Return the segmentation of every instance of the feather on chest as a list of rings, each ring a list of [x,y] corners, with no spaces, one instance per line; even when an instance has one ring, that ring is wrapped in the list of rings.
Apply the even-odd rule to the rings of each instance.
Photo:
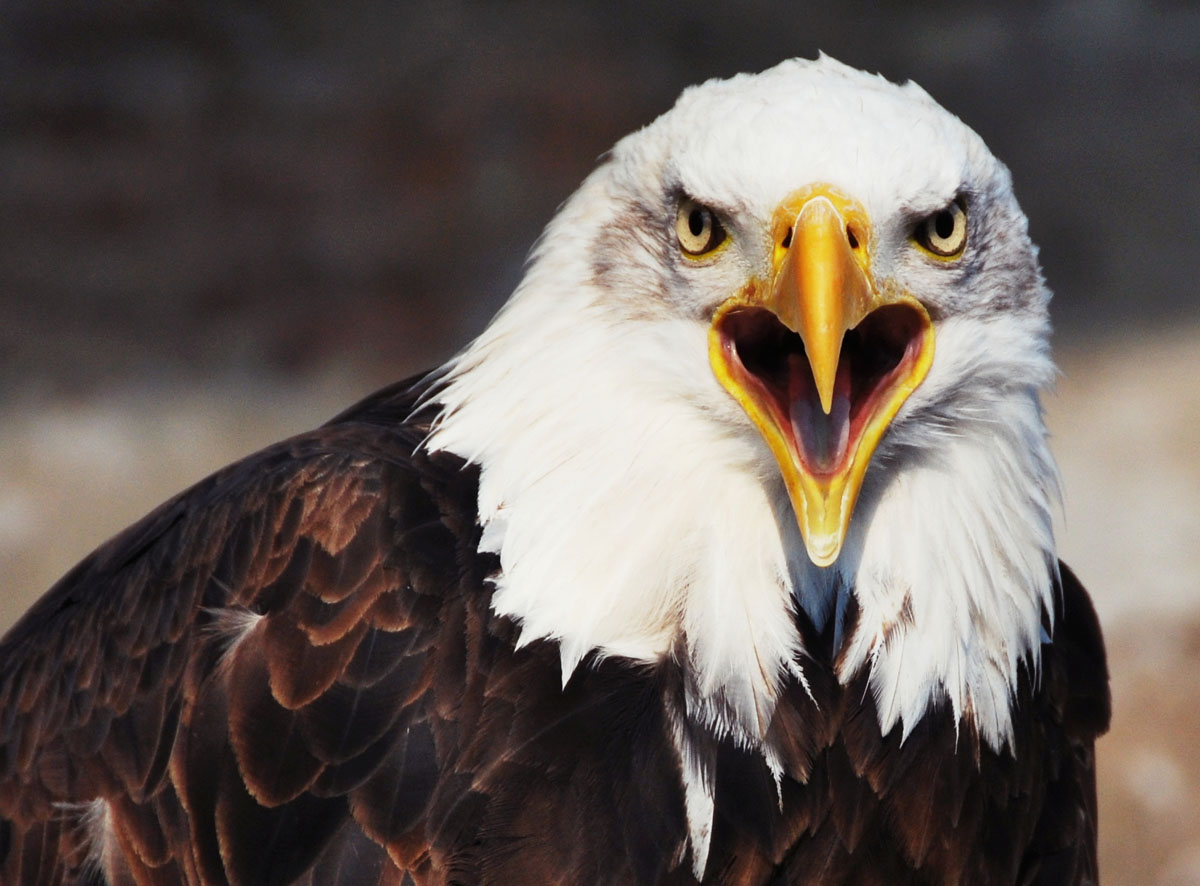
[[[820,632],[803,615],[796,622],[808,650],[806,685],[795,679],[785,681],[764,737],[772,756],[691,722],[684,730],[687,680],[675,663],[641,667],[615,658],[586,660],[563,688],[557,679],[558,651],[545,640],[514,649],[518,628],[506,618],[492,621],[487,686],[471,705],[475,713],[455,726],[467,740],[447,766],[470,776],[481,809],[477,824],[440,848],[443,863],[462,864],[463,843],[479,849],[477,882],[503,882],[530,863],[548,882],[696,883],[695,808],[687,801],[688,779],[699,773],[708,783],[712,801],[701,880],[705,883],[938,883],[1089,882],[1095,861],[1082,847],[1087,821],[1068,810],[1094,809],[1089,721],[1101,713],[1089,696],[1104,676],[1073,672],[1073,658],[1098,641],[1093,614],[1071,587],[1062,639],[1044,650],[1044,687],[1023,667],[1014,694],[1014,730],[1010,745],[999,751],[989,748],[974,728],[961,726],[947,702],[935,707],[906,733],[881,731],[867,672],[840,679],[832,624]],[[680,753],[681,746],[693,757],[692,773]]]

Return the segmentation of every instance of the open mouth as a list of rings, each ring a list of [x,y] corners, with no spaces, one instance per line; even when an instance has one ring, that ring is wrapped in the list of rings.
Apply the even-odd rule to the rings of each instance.
[[[935,330],[927,310],[913,294],[890,278],[878,282],[872,272],[871,225],[863,206],[830,186],[816,182],[783,199],[772,217],[770,265],[763,277],[752,277],[717,308],[708,329],[708,356],[716,379],[745,411],[777,463],[810,560],[818,567],[830,567],[839,557],[872,456],[903,404],[924,380],[934,358]]]
[[[830,477],[847,470],[867,423],[901,380],[909,377],[919,356],[925,323],[921,313],[904,303],[878,307],[844,335],[840,350],[830,412],[823,409],[803,341],[768,309],[750,306],[733,309],[721,319],[718,331],[732,373],[770,415],[806,472],[816,478]]]

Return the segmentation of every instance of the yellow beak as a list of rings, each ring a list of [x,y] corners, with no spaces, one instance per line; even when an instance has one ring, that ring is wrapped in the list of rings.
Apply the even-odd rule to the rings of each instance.
[[[840,553],[870,458],[901,405],[923,380],[933,359],[934,330],[927,312],[914,297],[894,287],[878,286],[871,272],[872,227],[862,206],[826,185],[815,185],[793,194],[776,209],[772,227],[774,246],[772,270],[767,280],[754,280],[717,309],[709,333],[710,362],[719,381],[746,411],[766,441],[780,467],[810,559],[819,566],[831,565]]]

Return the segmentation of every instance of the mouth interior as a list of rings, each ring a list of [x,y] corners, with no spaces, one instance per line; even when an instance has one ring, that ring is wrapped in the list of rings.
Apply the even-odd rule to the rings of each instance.
[[[876,309],[843,336],[830,414],[824,414],[802,338],[782,324],[768,309],[752,307],[736,310],[725,317],[719,331],[735,372],[752,391],[790,441],[805,470],[816,476],[831,476],[845,469],[869,420],[899,380],[910,371],[918,355],[923,325],[919,311],[904,305],[890,305]]]

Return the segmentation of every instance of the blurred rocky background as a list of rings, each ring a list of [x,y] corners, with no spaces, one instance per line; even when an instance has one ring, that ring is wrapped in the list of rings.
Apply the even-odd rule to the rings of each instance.
[[[894,79],[914,79],[974,127],[1010,166],[1052,289],[1063,383],[1047,405],[1067,488],[1062,550],[1093,592],[1109,637],[1116,715],[1112,734],[1101,743],[1102,868],[1107,884],[1200,884],[1200,323],[1200,5],[1110,0],[1003,5],[977,2],[680,4],[668,2],[332,2],[0,0],[0,630],[77,558],[162,499],[253,448],[318,423],[373,387],[442,361],[480,329],[509,293],[540,228],[614,140],[665,110],[684,85],[822,51]]]

